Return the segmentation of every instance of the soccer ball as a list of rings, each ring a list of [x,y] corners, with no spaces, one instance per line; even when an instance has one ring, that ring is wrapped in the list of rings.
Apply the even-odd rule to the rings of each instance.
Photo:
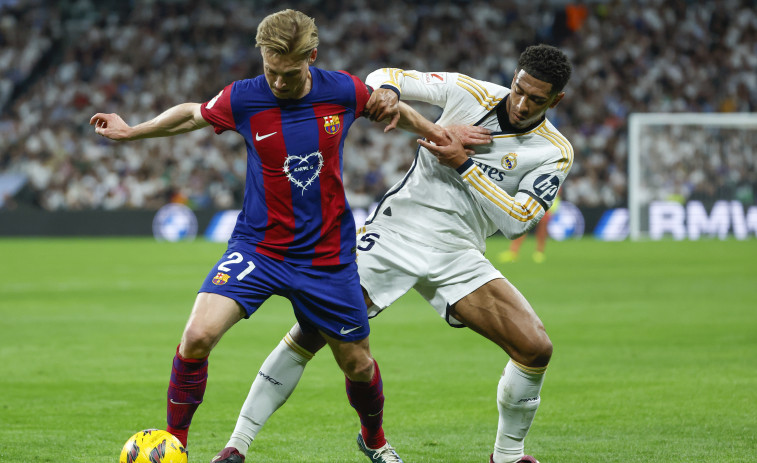
[[[120,455],[119,463],[187,463],[187,452],[178,439],[167,431],[155,429],[146,429],[138,432],[131,437],[124,446]]]

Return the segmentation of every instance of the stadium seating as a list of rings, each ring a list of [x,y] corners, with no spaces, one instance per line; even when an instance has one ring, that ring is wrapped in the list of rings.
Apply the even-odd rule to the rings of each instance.
[[[257,2],[253,9],[244,1],[100,1],[50,2],[21,0],[0,2],[0,172],[27,178],[7,191],[0,207],[36,207],[52,210],[154,208],[174,199],[198,208],[238,208],[245,174],[244,147],[239,137],[205,130],[178,138],[115,144],[95,136],[87,122],[96,111],[118,112],[129,122],[146,121],[174,103],[209,100],[230,81],[261,73],[259,51],[254,48],[254,27],[263,16],[279,8],[278,2]],[[390,66],[424,70],[452,70],[509,86],[520,49],[532,43],[551,43],[566,50],[575,67],[565,100],[548,115],[574,145],[577,161],[563,191],[564,199],[581,206],[613,207],[626,205],[627,117],[632,112],[683,111],[757,111],[757,60],[754,45],[757,34],[757,15],[748,1],[682,3],[653,0],[641,6],[634,2],[588,2],[581,8],[556,1],[536,8],[531,2],[487,1],[443,2],[379,2],[309,2],[301,9],[315,17],[322,36],[317,65],[329,69],[345,69],[363,78],[377,67]],[[415,138],[401,134],[386,136],[366,121],[356,124],[345,148],[345,180],[354,207],[367,207],[404,174],[412,159]],[[423,112],[432,118],[435,109],[423,107]]]

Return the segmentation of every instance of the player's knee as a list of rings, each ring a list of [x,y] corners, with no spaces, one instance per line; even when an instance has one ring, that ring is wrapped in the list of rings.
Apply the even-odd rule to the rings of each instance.
[[[522,364],[531,367],[544,367],[549,364],[553,350],[553,345],[547,334],[541,331],[540,335],[530,338],[519,351],[519,356],[521,357],[518,361]]]
[[[326,345],[326,342],[320,334],[311,332],[307,333],[304,332],[299,325],[295,325],[290,331],[289,334],[295,343],[302,348],[313,354],[317,352]]]
[[[553,345],[550,339],[544,334],[544,338],[535,353],[533,361],[532,366],[537,367],[547,366],[550,362],[553,351]]]
[[[351,381],[366,382],[371,381],[374,371],[374,361],[370,356],[364,355],[359,356],[353,356],[343,361],[340,365],[344,373]]]
[[[216,342],[215,337],[208,331],[201,328],[189,327],[185,330],[180,347],[180,354],[186,358],[202,358],[208,356]]]

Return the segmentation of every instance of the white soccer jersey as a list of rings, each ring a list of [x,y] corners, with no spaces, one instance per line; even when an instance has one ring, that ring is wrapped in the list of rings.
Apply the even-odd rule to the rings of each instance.
[[[429,151],[421,147],[412,166],[403,180],[389,190],[367,222],[394,230],[441,249],[475,248],[484,253],[486,238],[499,230],[512,240],[533,228],[551,205],[573,163],[573,148],[547,119],[526,133],[506,134],[501,131],[495,108],[510,92],[508,88],[471,78],[463,74],[439,72],[426,73],[392,68],[383,68],[370,74],[365,82],[374,88],[389,84],[400,91],[402,100],[424,101],[444,109],[436,124],[444,126],[465,124],[482,126],[492,130],[493,142],[489,145],[477,146],[473,157],[459,171],[440,164]]]

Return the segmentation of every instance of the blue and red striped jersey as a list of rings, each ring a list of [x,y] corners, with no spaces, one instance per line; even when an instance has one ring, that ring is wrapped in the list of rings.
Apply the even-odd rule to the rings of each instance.
[[[351,124],[361,115],[370,95],[369,89],[360,79],[345,72],[325,71],[311,66],[312,88],[306,96],[298,100],[276,99],[263,76],[237,81],[227,86],[214,98],[201,106],[202,117],[214,127],[217,134],[232,129],[242,135],[247,147],[247,172],[243,207],[238,217],[230,242],[242,241],[255,247],[256,252],[287,262],[318,266],[346,264],[355,260],[355,228],[353,216],[346,199],[342,177],[342,162],[344,141]]]

